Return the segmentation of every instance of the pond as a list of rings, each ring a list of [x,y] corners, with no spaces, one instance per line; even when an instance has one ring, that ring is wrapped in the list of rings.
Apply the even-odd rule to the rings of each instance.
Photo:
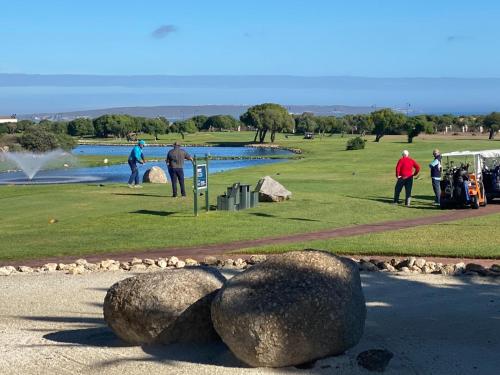
[[[131,150],[131,146],[109,146],[80,145],[71,152],[74,156],[84,155],[101,155],[103,159],[107,156],[123,156],[124,163],[107,166],[91,167],[77,167],[42,170],[38,172],[33,180],[29,181],[21,171],[0,173],[0,184],[36,184],[88,182],[103,182],[126,183],[130,174],[130,169],[126,161]],[[210,174],[235,169],[265,164],[276,163],[283,161],[279,159],[237,159],[241,157],[253,157],[257,158],[291,154],[288,150],[264,148],[242,147],[183,147],[187,152],[194,156],[202,157],[208,154],[214,157],[237,158],[229,160],[210,160]],[[167,172],[165,161],[166,154],[171,147],[145,147],[144,153],[146,160],[155,159],[160,160],[148,162],[144,166],[140,166],[140,175],[153,166],[159,166]],[[192,177],[193,173],[192,164],[187,160],[184,168],[186,177]]]

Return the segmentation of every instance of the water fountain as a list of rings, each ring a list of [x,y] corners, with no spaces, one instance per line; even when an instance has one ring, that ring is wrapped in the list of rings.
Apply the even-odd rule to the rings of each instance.
[[[79,182],[96,181],[100,179],[90,176],[65,176],[60,170],[58,175],[49,172],[40,177],[36,177],[41,170],[51,162],[65,158],[73,158],[72,155],[60,149],[43,153],[23,152],[12,152],[6,151],[0,153],[0,161],[4,160],[13,164],[23,173],[16,171],[11,171],[11,173],[0,173],[0,184],[39,184],[62,183]]]

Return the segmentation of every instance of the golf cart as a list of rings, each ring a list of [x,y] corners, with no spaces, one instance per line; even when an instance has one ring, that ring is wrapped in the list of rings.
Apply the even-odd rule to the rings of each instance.
[[[483,182],[485,190],[485,194],[488,201],[490,201],[496,198],[500,198],[500,150],[486,150],[481,152],[481,156],[483,160],[483,168],[482,170]]]
[[[440,204],[441,208],[457,207],[469,207],[477,209],[481,206],[486,206],[487,202],[482,177],[482,172],[483,160],[480,151],[473,152],[469,151],[458,151],[449,153],[442,154],[443,159],[445,159],[444,164],[441,183],[441,191]]]

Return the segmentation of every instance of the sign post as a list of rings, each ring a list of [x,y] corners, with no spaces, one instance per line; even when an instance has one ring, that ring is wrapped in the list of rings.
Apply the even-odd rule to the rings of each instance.
[[[193,173],[194,211],[194,215],[198,217],[198,196],[203,194],[204,190],[205,200],[205,208],[208,213],[209,209],[209,190],[208,185],[209,163],[209,156],[207,153],[204,158],[199,159],[194,155],[193,162]],[[199,163],[200,160],[203,163]]]

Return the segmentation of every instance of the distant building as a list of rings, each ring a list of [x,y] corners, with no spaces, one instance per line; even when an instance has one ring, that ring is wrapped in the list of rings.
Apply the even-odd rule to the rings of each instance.
[[[3,123],[17,123],[18,121],[15,114],[14,115],[8,116],[0,116],[0,124]]]

